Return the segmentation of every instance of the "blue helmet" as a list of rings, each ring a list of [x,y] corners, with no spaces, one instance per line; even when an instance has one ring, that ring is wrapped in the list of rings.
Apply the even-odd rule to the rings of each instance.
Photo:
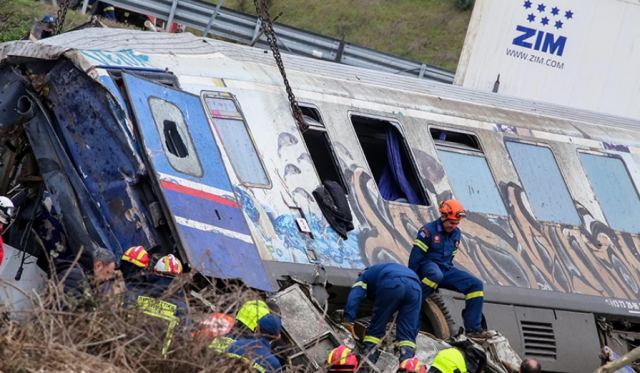
[[[50,15],[47,15],[43,17],[41,22],[45,24],[53,25],[56,23],[56,19],[55,17]]]

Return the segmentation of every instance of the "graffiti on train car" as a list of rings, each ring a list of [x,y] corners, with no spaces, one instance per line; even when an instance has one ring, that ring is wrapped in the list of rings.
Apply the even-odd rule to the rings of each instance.
[[[503,286],[513,286],[618,298],[635,299],[639,296],[640,265],[637,236],[612,230],[604,223],[595,219],[584,206],[577,205],[583,223],[580,228],[537,221],[524,202],[525,195],[522,187],[514,183],[501,183],[500,188],[508,210],[508,218],[489,218],[482,214],[470,213],[462,226],[464,234],[463,247],[456,259],[457,264],[481,276],[487,283]],[[389,204],[379,205],[379,195],[370,193],[366,185],[372,177],[363,172],[352,173],[357,196],[349,201],[358,206],[357,210],[366,212],[358,218],[367,219],[364,225],[375,226],[375,230],[360,232],[359,239],[362,252],[368,264],[387,260],[391,257],[400,262],[406,262],[413,237],[420,225],[434,218],[432,210],[430,216],[425,216],[424,209],[409,205]],[[446,191],[438,199],[448,196],[450,192]]]
[[[463,224],[463,246],[456,258],[456,263],[484,279],[489,284],[629,299],[637,299],[640,292],[640,272],[639,238],[631,234],[613,231],[603,222],[599,221],[583,206],[576,204],[582,223],[580,228],[559,224],[539,222],[528,207],[522,187],[517,184],[500,182],[499,186],[509,217],[496,217],[470,212]],[[331,229],[323,218],[312,211],[307,211],[306,218],[314,234],[313,238],[301,236],[295,221],[296,215],[290,212],[274,211],[259,202],[250,189],[237,188],[237,193],[255,231],[261,239],[260,248],[264,259],[300,263],[311,263],[307,250],[312,250],[324,265],[346,268],[361,268],[366,265],[388,261],[407,262],[413,239],[419,227],[437,216],[435,208],[408,204],[383,202],[376,187],[374,178],[355,161],[345,145],[337,141],[334,145],[342,162],[346,163],[345,177],[353,189],[348,198],[357,228],[349,233],[347,240],[343,240]],[[426,189],[439,200],[450,196],[452,191],[444,190],[437,193],[435,186],[444,180],[445,171],[436,158],[414,148],[417,163],[429,180],[424,180]],[[286,178],[293,169],[300,169],[300,162],[312,162],[308,153],[302,153],[291,163],[282,164],[278,171],[281,178]],[[284,131],[279,137],[279,153],[285,148],[297,144],[297,137]],[[293,192],[314,203],[310,192],[297,188]]]

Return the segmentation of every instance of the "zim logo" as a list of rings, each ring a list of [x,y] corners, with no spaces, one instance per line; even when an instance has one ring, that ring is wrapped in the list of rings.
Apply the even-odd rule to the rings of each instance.
[[[556,6],[549,9],[547,5],[542,2],[535,4],[529,0],[524,0],[523,7],[526,11],[526,17],[527,25],[516,25],[517,34],[511,44],[521,47],[555,55],[562,56],[567,42],[567,37],[558,34],[563,28],[568,21],[573,19],[574,14],[570,9],[562,10]]]
[[[512,44],[526,48],[558,55],[562,57],[567,39],[565,36],[560,36],[556,39],[553,33],[538,30],[520,25],[515,28],[522,34],[513,39]]]

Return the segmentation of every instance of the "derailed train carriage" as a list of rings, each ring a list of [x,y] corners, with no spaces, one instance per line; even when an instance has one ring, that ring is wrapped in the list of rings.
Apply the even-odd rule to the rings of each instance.
[[[637,344],[640,308],[640,202],[636,186],[640,183],[639,121],[466,90],[459,87],[286,55],[286,71],[309,127],[303,132],[296,124],[270,52],[182,34],[154,34],[127,30],[87,29],[36,42],[13,42],[0,45],[0,130],[1,136],[0,193],[19,199],[20,217],[5,238],[13,248],[0,269],[3,278],[13,278],[18,268],[25,267],[22,282],[37,283],[39,270],[32,257],[59,244],[51,228],[33,240],[26,240],[45,189],[49,211],[57,212],[67,244],[73,251],[96,242],[119,255],[132,244],[177,252],[192,270],[213,278],[238,279],[259,290],[274,291],[293,278],[313,284],[319,299],[339,308],[356,274],[367,265],[387,261],[406,263],[418,227],[437,216],[436,201],[454,196],[464,203],[469,215],[462,225],[463,239],[456,263],[485,280],[485,316],[487,327],[500,330],[521,355],[541,359],[546,371],[583,372],[597,367],[600,347],[605,344],[621,352]],[[444,291],[425,308],[425,329],[443,338],[461,326],[462,296]],[[313,192],[326,181],[335,181],[345,193],[353,219],[353,230],[331,226]]]

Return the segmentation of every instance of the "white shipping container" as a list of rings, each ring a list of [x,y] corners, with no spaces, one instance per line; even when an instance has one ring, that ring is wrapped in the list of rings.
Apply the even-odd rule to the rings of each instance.
[[[473,12],[456,74],[455,84],[484,91],[492,91],[497,86],[499,94],[542,101],[610,114],[640,119],[640,0],[477,0]]]

